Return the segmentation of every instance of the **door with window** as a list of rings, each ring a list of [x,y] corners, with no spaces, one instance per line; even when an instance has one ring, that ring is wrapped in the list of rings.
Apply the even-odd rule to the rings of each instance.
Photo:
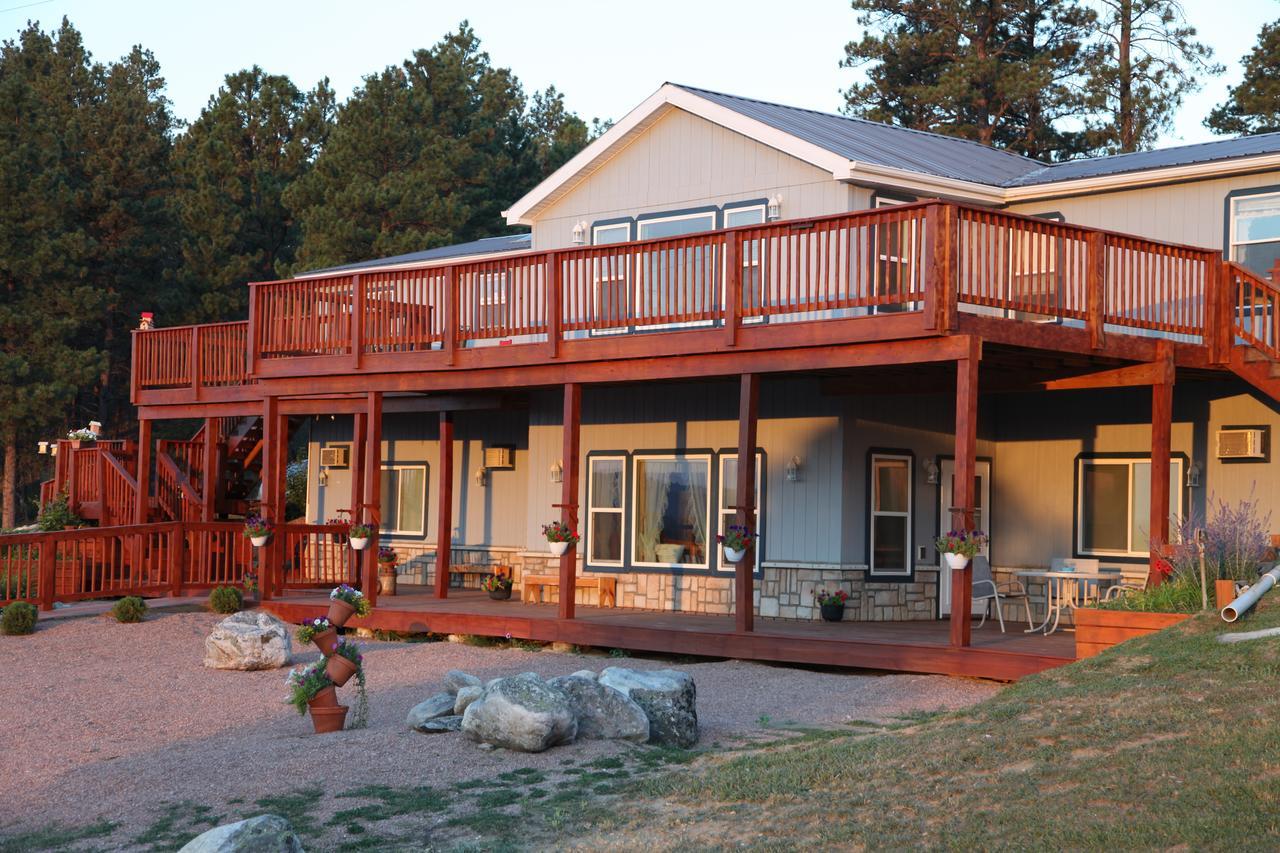
[[[975,529],[991,534],[989,513],[990,501],[990,461],[977,461],[975,467],[975,501],[973,524]],[[955,462],[951,459],[942,460],[940,471],[939,504],[940,533],[944,529],[950,529],[952,515],[951,511],[955,481]],[[939,617],[949,616],[951,612],[951,571],[946,566],[942,555],[938,553],[939,569]],[[979,615],[986,605],[974,603],[972,612]],[[982,556],[989,556],[989,548],[983,547]]]

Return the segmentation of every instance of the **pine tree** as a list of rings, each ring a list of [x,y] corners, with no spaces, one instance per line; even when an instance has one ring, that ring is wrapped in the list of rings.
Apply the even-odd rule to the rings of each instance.
[[[1204,123],[1219,134],[1245,135],[1280,131],[1280,21],[1263,26],[1255,47],[1240,61],[1244,68],[1244,77],[1240,84],[1231,88],[1227,101],[1214,109]]]
[[[335,96],[326,79],[304,94],[286,76],[269,74],[256,66],[226,76],[224,83],[177,145],[173,163],[180,182],[175,204],[182,224],[180,290],[194,299],[181,316],[184,321],[199,322],[241,318],[247,309],[247,281],[273,279],[293,263],[299,240],[299,227],[281,200],[286,189],[308,171],[329,134],[335,107]]]
[[[867,82],[851,86],[845,93],[848,114],[916,129],[939,132],[1013,150],[1037,158],[1064,159],[1084,151],[1083,133],[1062,128],[1063,119],[1079,114],[1085,102],[1079,83],[1092,56],[1088,43],[1094,16],[1074,0],[851,0],[865,33],[859,41],[847,43],[842,67],[867,68]]]

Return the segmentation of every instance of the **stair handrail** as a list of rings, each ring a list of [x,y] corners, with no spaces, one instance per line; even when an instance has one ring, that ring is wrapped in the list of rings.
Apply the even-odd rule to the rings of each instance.
[[[203,505],[201,497],[170,455],[161,450],[156,456],[158,488],[157,497],[163,507],[174,520],[183,521],[200,520],[197,518],[186,518],[187,513]],[[171,504],[169,495],[164,487],[166,479],[171,480],[183,500],[183,507],[175,506]]]
[[[1280,360],[1280,286],[1233,261],[1225,261],[1224,294],[1223,303],[1230,316],[1231,344],[1240,339],[1274,359]]]
[[[101,503],[101,520],[109,526],[116,519],[133,519],[138,491],[137,480],[108,447],[98,449],[104,461],[107,482],[103,482],[100,487]],[[123,496],[123,507],[118,505],[120,496]]]

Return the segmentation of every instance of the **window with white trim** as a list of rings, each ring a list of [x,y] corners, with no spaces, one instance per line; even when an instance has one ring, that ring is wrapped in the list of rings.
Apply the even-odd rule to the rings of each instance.
[[[422,535],[425,531],[426,488],[426,465],[383,465],[381,472],[381,532],[389,534],[407,534]]]
[[[594,291],[594,318],[610,324],[617,324],[618,328],[597,331],[615,332],[624,330],[629,321],[628,296],[628,267],[631,255],[619,254],[596,259],[593,265]],[[631,241],[632,223],[628,221],[593,226],[592,245],[606,245]]]
[[[508,326],[508,279],[505,273],[483,274],[476,277],[475,282],[478,303],[477,326],[479,330],[500,330]]]
[[[1266,278],[1280,256],[1280,192],[1246,195],[1230,199],[1230,259]]]
[[[870,471],[871,482],[869,535],[870,539],[870,574],[902,576],[911,575],[913,486],[912,467],[913,459],[908,455],[876,453],[871,456]]]
[[[626,459],[622,456],[589,456],[588,461],[588,476],[587,561],[590,565],[617,567],[623,565],[624,509],[624,500],[626,492]]]
[[[914,310],[918,307],[917,303],[899,301],[900,297],[910,290],[912,283],[912,258],[917,255],[919,233],[914,220],[906,220],[899,222],[881,223],[875,227],[876,239],[877,263],[873,285],[875,295],[881,297],[892,297],[892,301],[874,306],[875,313],[889,313]],[[875,208],[884,208],[912,203],[906,201],[882,197],[876,197]]]
[[[722,454],[719,458],[720,469],[719,474],[718,534],[723,535],[728,527],[737,523],[737,454]],[[754,520],[749,525],[752,533],[759,533],[761,529],[761,498],[764,473],[762,454],[756,453],[755,504]],[[733,571],[733,565],[722,562],[720,570]]]
[[[762,240],[749,240],[743,244],[741,254],[743,306],[743,323],[761,322],[763,317],[755,314],[763,303],[763,289]],[[767,219],[767,208],[765,203],[733,207],[726,207],[723,211],[724,228],[730,228],[752,225],[764,224]]]
[[[708,568],[710,510],[710,455],[688,454],[636,454],[634,458],[632,492],[632,562],[633,566],[663,568]]]
[[[1077,552],[1083,556],[1146,558],[1150,550],[1148,535],[1151,503],[1151,463],[1149,457],[1136,456],[1128,458],[1079,458],[1076,482],[1077,530]],[[1182,515],[1183,459],[1175,457],[1170,460],[1170,515],[1175,518]]]
[[[717,311],[718,306],[711,303],[706,284],[711,272],[706,267],[713,260],[711,248],[706,245],[680,248],[644,250],[641,276],[636,295],[637,313],[655,318],[675,314],[688,314]],[[681,236],[715,229],[716,210],[670,215],[644,219],[637,222],[639,240]],[[692,325],[688,321],[671,325]]]

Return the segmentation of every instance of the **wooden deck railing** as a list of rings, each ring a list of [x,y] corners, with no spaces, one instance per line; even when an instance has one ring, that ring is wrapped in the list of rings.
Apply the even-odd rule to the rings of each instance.
[[[250,382],[262,363],[289,359],[346,357],[346,369],[359,369],[363,356],[410,354],[503,344],[552,342],[551,356],[561,340],[660,330],[835,319],[867,313],[917,311],[938,328],[953,328],[957,311],[994,312],[1020,319],[1050,319],[1087,326],[1100,346],[1105,333],[1173,336],[1206,342],[1223,328],[1217,314],[1232,302],[1220,289],[1240,286],[1240,277],[1225,274],[1219,252],[971,206],[935,201],[644,241],[517,254],[491,260],[252,284],[249,322],[137,332],[135,347],[135,390],[222,388]],[[511,354],[512,363],[528,362],[528,352]]]
[[[1228,292],[1233,298],[1227,304],[1233,335],[1275,359],[1280,360],[1280,288],[1275,284],[1234,263],[1229,263],[1226,271],[1227,279],[1230,285]]]
[[[15,600],[27,600],[49,610],[54,603],[132,595],[159,596],[206,590],[218,585],[242,585],[246,573],[265,561],[271,547],[255,550],[245,537],[239,522],[168,522],[152,524],[94,528],[48,533],[0,535],[0,606]],[[275,568],[271,586],[274,590],[359,583],[351,547],[333,536],[344,528],[324,525],[284,524],[276,528],[283,541],[284,560]]]

